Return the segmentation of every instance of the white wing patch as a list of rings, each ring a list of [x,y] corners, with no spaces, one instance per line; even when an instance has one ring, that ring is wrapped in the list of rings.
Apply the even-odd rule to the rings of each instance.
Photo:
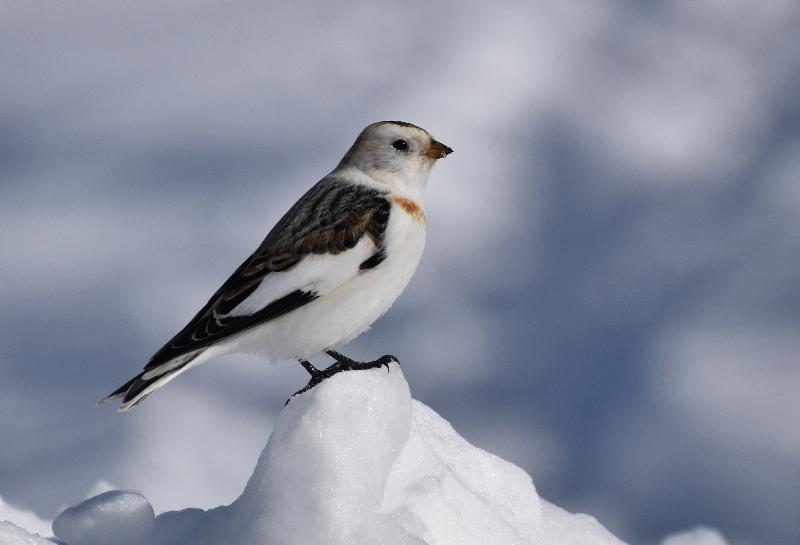
[[[377,249],[375,244],[368,236],[364,236],[352,249],[334,255],[330,254],[309,254],[291,269],[283,272],[272,272],[266,275],[258,287],[244,300],[225,316],[248,316],[257,312],[276,300],[297,290],[314,292],[321,296],[333,290],[359,274],[359,265],[373,255]]]

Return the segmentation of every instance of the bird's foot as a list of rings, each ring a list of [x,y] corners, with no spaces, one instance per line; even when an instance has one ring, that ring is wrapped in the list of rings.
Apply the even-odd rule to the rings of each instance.
[[[337,362],[322,370],[318,369],[306,360],[299,360],[301,364],[311,376],[311,378],[306,386],[300,390],[296,392],[287,400],[286,405],[294,397],[311,389],[324,380],[333,376],[338,373],[343,371],[364,370],[385,367],[389,373],[389,364],[400,362],[394,355],[385,355],[371,362],[358,362],[332,350],[326,352],[337,361]]]

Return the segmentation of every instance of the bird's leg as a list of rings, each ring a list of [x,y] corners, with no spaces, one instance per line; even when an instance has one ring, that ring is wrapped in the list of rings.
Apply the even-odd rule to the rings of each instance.
[[[318,369],[306,360],[302,359],[298,360],[304,368],[311,376],[311,378],[305,387],[292,395],[292,397],[305,392],[311,389],[324,380],[331,377],[340,372],[344,371],[373,369],[385,366],[388,372],[390,363],[399,363],[398,359],[391,355],[385,355],[371,362],[358,362],[347,357],[334,350],[328,350],[325,352],[336,360],[336,363],[322,370]],[[288,404],[289,400],[285,403]]]
[[[334,368],[338,366],[343,367],[338,370],[359,370],[375,368],[386,366],[388,372],[390,362],[399,363],[398,359],[392,355],[385,355],[378,359],[370,362],[358,362],[348,357],[333,349],[326,350],[326,354],[333,358],[337,362],[328,368]]]
[[[333,349],[329,349],[325,351],[327,355],[333,358],[338,364],[354,365],[359,363]]]
[[[313,377],[317,375],[320,371],[313,365],[307,360],[303,359],[298,359],[298,360],[305,370]]]

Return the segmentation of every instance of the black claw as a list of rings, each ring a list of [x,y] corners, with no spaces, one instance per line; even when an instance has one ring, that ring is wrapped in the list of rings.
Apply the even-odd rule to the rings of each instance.
[[[390,372],[389,364],[394,363],[399,364],[399,360],[393,355],[385,355],[371,362],[358,362],[347,357],[333,350],[329,350],[325,352],[337,361],[324,370],[319,370],[306,360],[299,360],[301,364],[311,376],[311,378],[306,386],[292,395],[285,403],[286,406],[292,398],[311,389],[324,380],[331,377],[340,372],[345,371],[350,371],[365,370],[384,367]]]
[[[394,363],[399,364],[399,360],[395,356],[391,355],[385,355],[371,363],[376,364],[376,367],[385,366],[387,370],[387,373],[390,372],[389,364]]]

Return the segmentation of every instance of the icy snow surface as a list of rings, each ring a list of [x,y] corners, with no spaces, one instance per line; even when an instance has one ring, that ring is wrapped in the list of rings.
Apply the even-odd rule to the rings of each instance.
[[[386,369],[340,373],[293,400],[284,408],[241,496],[230,505],[210,510],[189,509],[161,514],[153,521],[152,508],[140,494],[128,491],[109,491],[64,511],[53,524],[56,535],[68,545],[237,545],[266,544],[497,545],[618,545],[622,543],[590,516],[571,514],[539,498],[529,476],[519,468],[466,442],[450,425],[425,405],[411,399],[409,389],[398,364]]]

